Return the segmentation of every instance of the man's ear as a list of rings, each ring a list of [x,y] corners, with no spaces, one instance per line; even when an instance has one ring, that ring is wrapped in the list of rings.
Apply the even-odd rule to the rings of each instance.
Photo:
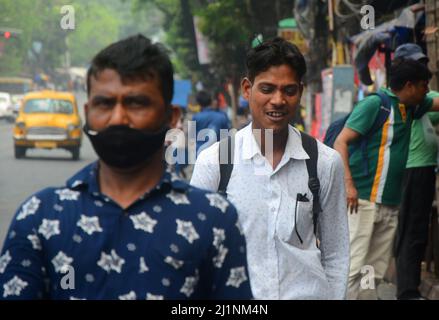
[[[170,128],[176,128],[177,124],[181,117],[181,110],[178,106],[172,105],[170,105],[171,110],[170,111],[169,120],[169,124]]]
[[[242,96],[247,100],[249,100],[250,96],[250,93],[252,85],[250,81],[247,77],[246,77],[242,79],[241,84],[241,88]]]
[[[414,83],[411,81],[407,81],[403,88],[403,89],[407,89],[410,90],[414,89]]]

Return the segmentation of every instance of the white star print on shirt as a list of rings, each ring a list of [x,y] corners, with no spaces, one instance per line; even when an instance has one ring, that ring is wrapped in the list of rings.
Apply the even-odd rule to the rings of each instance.
[[[101,201],[97,200],[95,200],[94,203],[97,207],[103,207],[103,203]]]
[[[137,298],[136,293],[134,291],[130,291],[129,293],[122,295],[121,295],[117,298],[120,300],[136,300]]]
[[[164,298],[164,296],[160,295],[156,295],[149,293],[147,293],[146,298],[146,300],[163,300]]]
[[[60,251],[59,251],[57,255],[52,259],[52,263],[54,266],[56,272],[60,273],[60,272],[64,273],[67,272],[69,266],[71,266],[72,261],[73,263],[73,258],[70,257],[65,254],[64,252]]]
[[[221,195],[214,193],[210,193],[212,194],[206,194],[207,199],[208,198],[210,206],[215,207],[219,209],[224,213],[225,213],[227,208],[229,205],[229,203]]]
[[[51,238],[52,236],[61,234],[60,233],[59,224],[59,220],[55,220],[43,219],[42,223],[39,227],[38,232],[43,235],[46,239],[47,240]]]
[[[82,237],[79,235],[75,234],[75,236],[74,234],[72,238],[73,240],[74,241],[78,243],[81,243],[82,241]]]
[[[172,266],[176,269],[178,269],[182,267],[184,263],[183,261],[176,259],[170,256],[167,256],[164,261]]]
[[[188,297],[190,297],[192,294],[198,282],[199,278],[198,274],[198,270],[196,270],[196,275],[191,277],[187,277],[185,278],[185,282],[181,289],[180,288],[180,292],[184,294]]]
[[[228,254],[228,249],[222,245],[219,246],[217,257],[216,255],[213,259],[214,266],[217,268],[221,268],[225,259],[227,252]]]
[[[247,280],[247,277],[245,273],[245,267],[243,266],[241,267],[233,268],[230,270],[230,274],[228,279],[226,283],[226,286],[232,286],[238,288],[239,288],[240,285]]]
[[[136,245],[132,243],[128,243],[130,244],[127,244],[127,248],[128,250],[133,252],[134,251],[136,250]]]
[[[28,259],[26,259],[22,261],[21,264],[23,267],[28,267],[32,264],[30,260]]]
[[[33,234],[31,234],[27,236],[27,239],[31,242],[33,249],[37,250],[41,250],[42,248],[40,240],[38,236]]]
[[[101,257],[97,264],[102,268],[109,273],[113,270],[117,272],[117,273],[121,273],[121,271],[122,267],[125,262],[125,260],[116,254],[115,250],[111,250],[111,255],[106,254],[105,252],[101,252]]]
[[[59,212],[63,211],[64,208],[60,205],[56,204],[53,206],[54,210]]]
[[[60,201],[68,200],[72,200],[76,201],[80,195],[80,192],[71,190],[67,188],[64,189],[56,190],[55,193],[58,194]]]
[[[218,250],[220,247],[220,246],[225,239],[225,233],[224,229],[216,228],[214,226],[213,231],[213,232],[214,237],[213,244]]]
[[[4,272],[7,266],[11,260],[12,259],[10,255],[9,250],[7,250],[4,255],[0,256],[0,274]]]
[[[20,296],[23,289],[27,287],[28,283],[24,281],[17,276],[14,276],[12,279],[3,285],[3,290],[4,288],[3,294],[3,298],[5,298],[9,296]]]
[[[139,273],[144,273],[149,271],[149,269],[145,262],[144,257],[141,257],[140,260]]]
[[[177,224],[177,234],[183,236],[188,242],[192,244],[194,240],[199,239],[199,236],[193,225],[191,221],[185,221],[178,219],[176,220]]]
[[[148,233],[152,233],[154,232],[154,228],[157,223],[157,220],[152,219],[146,212],[141,212],[140,214],[129,216],[132,221],[135,229],[139,229],[144,231]]]
[[[81,215],[81,217],[77,224],[81,229],[89,235],[91,235],[95,232],[101,232],[103,231],[101,227],[100,226],[98,217],[96,216],[89,217],[84,215]]]
[[[190,203],[189,199],[187,198],[186,194],[177,192],[173,190],[165,196],[170,199],[176,205],[186,204],[189,205]]]
[[[35,214],[35,213],[38,209],[41,202],[39,199],[34,196],[24,204],[23,205],[21,210],[17,216],[17,220],[22,220],[26,218],[27,216]]]

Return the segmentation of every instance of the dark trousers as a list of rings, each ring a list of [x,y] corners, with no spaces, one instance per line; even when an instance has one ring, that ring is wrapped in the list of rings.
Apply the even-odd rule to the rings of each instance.
[[[431,209],[435,191],[435,167],[428,167],[410,168],[405,170],[403,189],[403,195],[399,217],[395,243],[395,253],[397,280],[397,298],[401,299],[413,298],[421,296],[418,289],[420,283],[421,265],[428,240],[428,231]]]

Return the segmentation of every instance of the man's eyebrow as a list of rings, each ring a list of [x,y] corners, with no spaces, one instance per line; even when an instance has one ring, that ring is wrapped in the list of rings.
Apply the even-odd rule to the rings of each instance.
[[[123,98],[123,101],[128,102],[133,102],[144,103],[146,104],[151,102],[151,98],[146,95],[140,94],[131,94],[133,95],[128,95]]]
[[[92,98],[92,104],[104,103],[108,103],[109,104],[115,102],[116,98],[103,96],[99,95],[96,96]]]
[[[276,87],[276,85],[272,83],[268,82],[261,82],[257,85],[261,86],[262,85]],[[291,83],[281,86],[283,88],[288,87],[299,86],[300,84],[295,82],[293,83]]]

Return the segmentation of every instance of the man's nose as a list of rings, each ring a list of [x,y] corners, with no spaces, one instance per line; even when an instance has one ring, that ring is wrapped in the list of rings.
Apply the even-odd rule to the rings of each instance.
[[[129,124],[129,120],[128,115],[124,107],[123,107],[122,103],[118,102],[117,102],[112,111],[110,120],[108,124],[111,125],[127,125]]]
[[[283,94],[281,90],[275,90],[275,91],[272,95],[270,102],[274,105],[280,105],[285,103],[285,98],[284,100]]]

